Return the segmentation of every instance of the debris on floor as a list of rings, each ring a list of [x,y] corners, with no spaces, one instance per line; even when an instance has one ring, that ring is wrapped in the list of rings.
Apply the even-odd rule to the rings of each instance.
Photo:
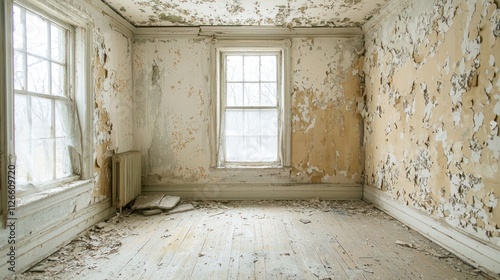
[[[194,206],[191,204],[181,204],[168,211],[167,214],[172,214],[185,212],[193,210],[195,210]]]
[[[157,208],[164,196],[163,194],[155,194],[151,195],[142,195],[137,197],[132,208],[132,210],[137,210],[152,209]]]
[[[150,209],[148,210],[144,210],[142,213],[143,215],[148,216],[159,214],[163,213],[164,212],[160,209]]]
[[[411,243],[406,242],[398,240],[395,243],[400,246],[409,248],[414,249],[416,249],[415,245]]]
[[[300,219],[300,223],[301,221],[304,225],[305,224],[311,223],[311,220],[307,219]]]
[[[176,196],[169,196],[161,194],[154,194],[152,195],[146,195],[137,197],[131,209],[134,210],[143,210],[142,213],[143,215],[148,216],[164,213],[165,209],[167,214],[171,214],[184,212],[196,209],[192,204],[178,204],[181,202],[180,197]]]
[[[418,235],[404,225],[364,201],[323,201],[316,199],[301,201],[193,201],[183,203],[175,197],[169,198],[169,203],[175,203],[174,207],[169,210],[157,208],[150,208],[133,211],[129,208],[123,210],[123,214],[117,215],[104,222],[100,222],[24,273],[15,275],[6,279],[96,279],[91,275],[104,275],[113,261],[121,257],[132,248],[128,241],[144,234],[141,230],[144,225],[168,222],[172,225],[163,228],[157,235],[165,246],[179,241],[176,225],[192,219],[191,217],[205,216],[205,222],[196,225],[199,229],[196,233],[202,236],[217,233],[217,229],[212,222],[219,218],[223,224],[233,221],[240,223],[235,229],[233,238],[246,240],[244,228],[252,229],[256,225],[274,224],[283,223],[281,216],[274,215],[273,208],[298,214],[292,220],[305,224],[308,229],[299,229],[307,232],[309,228],[318,226],[317,219],[322,219],[326,216],[340,223],[349,223],[349,221],[373,221],[374,225],[391,224],[403,235],[386,245],[403,256],[403,250],[432,260],[451,267],[468,275],[466,279],[483,279],[484,272],[466,265],[452,254],[436,244]],[[375,269],[381,261],[380,256],[369,255],[351,259],[359,272],[377,275]],[[295,256],[301,248],[309,249],[307,241],[299,236],[297,240],[290,240],[291,248],[289,252],[279,252],[281,256]],[[244,261],[264,265],[270,252],[256,251]],[[210,251],[200,250],[193,256],[213,258]],[[167,218],[155,216],[143,217],[144,212],[168,214]],[[313,275],[318,275],[318,279],[327,279],[331,276],[321,275],[314,270]],[[285,223],[285,227],[290,226],[287,230],[295,230],[292,223]],[[329,240],[336,240],[336,236],[327,234]],[[180,213],[196,209],[193,213]],[[410,251],[402,247],[415,249]],[[243,259],[245,253],[239,253]],[[177,212],[179,216],[170,215]],[[159,200],[159,205],[165,197]]]
[[[180,197],[176,196],[164,196],[158,206],[159,209],[169,210],[175,207],[180,201]]]

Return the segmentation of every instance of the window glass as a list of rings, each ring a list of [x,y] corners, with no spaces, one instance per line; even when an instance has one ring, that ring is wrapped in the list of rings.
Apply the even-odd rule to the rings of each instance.
[[[17,158],[17,166],[16,173],[18,182],[21,187],[28,184],[45,183],[70,176],[72,169],[68,151],[70,142],[67,133],[70,129],[72,115],[56,108],[72,108],[68,92],[68,47],[70,30],[43,16],[18,5],[13,6],[13,27],[14,67],[13,71],[14,87],[14,120],[15,150]],[[63,103],[67,106],[57,106]]]
[[[261,54],[257,53],[241,54],[228,54],[224,55],[225,63],[221,75],[225,75],[226,81],[221,92],[224,105],[222,109],[224,128],[222,147],[224,151],[224,164],[232,163],[245,165],[252,164],[267,164],[274,165],[279,164],[279,115],[281,111],[279,107],[278,74],[278,54]]]

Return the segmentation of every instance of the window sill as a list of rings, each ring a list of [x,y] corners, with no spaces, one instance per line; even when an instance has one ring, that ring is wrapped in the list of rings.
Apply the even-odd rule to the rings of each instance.
[[[51,189],[55,189],[63,186],[68,185],[74,182],[78,182],[80,176],[75,175],[55,180],[48,183],[34,184],[30,183],[23,185],[18,185],[16,191],[16,195],[19,197],[25,197],[36,194],[44,192]]]
[[[291,171],[291,167],[284,167],[262,166],[256,166],[252,167],[248,166],[227,166],[225,167],[211,167],[210,171],[214,173],[222,176],[239,177],[253,178],[260,177],[278,177],[289,178]]]
[[[59,196],[72,195],[76,193],[80,193],[88,189],[91,189],[93,185],[91,179],[87,180],[78,180],[55,187],[48,189],[44,190],[40,192],[30,194],[26,194],[17,198],[17,207],[25,207],[37,204],[49,198]]]

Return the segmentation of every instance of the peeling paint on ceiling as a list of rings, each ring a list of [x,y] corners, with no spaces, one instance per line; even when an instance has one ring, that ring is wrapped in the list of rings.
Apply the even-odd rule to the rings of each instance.
[[[345,0],[335,1],[313,0],[288,0],[266,1],[244,0],[226,0],[222,1],[210,0],[177,0],[173,1],[161,0],[146,1],[142,0],[101,0],[135,26],[199,26],[206,25],[229,26],[254,26],[258,25],[267,26],[302,27],[348,27],[361,26],[378,11],[389,0]]]

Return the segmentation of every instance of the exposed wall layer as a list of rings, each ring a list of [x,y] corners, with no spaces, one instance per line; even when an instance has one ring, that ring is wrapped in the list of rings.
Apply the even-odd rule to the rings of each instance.
[[[451,225],[477,237],[494,246],[500,247],[500,175],[499,171],[500,149],[499,119],[500,111],[500,82],[499,77],[500,55],[500,12],[497,1],[447,1],[412,1],[401,11],[371,20],[364,28],[365,34],[366,61],[364,67],[365,76],[364,139],[366,150],[366,186],[383,190],[407,205],[426,211],[432,217],[444,220]]]
[[[199,38],[171,38],[135,39],[133,60],[135,93],[134,100],[135,120],[134,145],[143,152],[143,184],[206,184],[239,182],[256,183],[324,182],[329,183],[361,183],[363,165],[361,135],[362,120],[356,106],[361,100],[360,87],[362,76],[359,53],[363,51],[362,39],[292,39],[291,62],[292,106],[292,149],[291,154],[292,172],[261,171],[251,172],[226,172],[210,168],[210,154],[209,127],[212,114],[210,102],[210,39]]]

